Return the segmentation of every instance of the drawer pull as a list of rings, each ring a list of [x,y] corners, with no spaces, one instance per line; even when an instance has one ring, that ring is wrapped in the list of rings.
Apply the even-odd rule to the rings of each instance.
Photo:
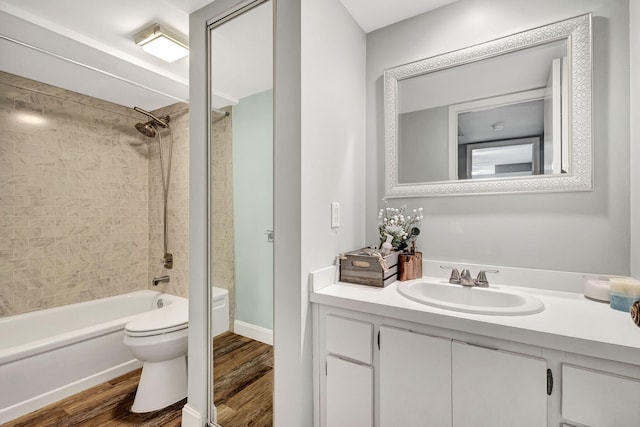
[[[370,267],[370,263],[365,261],[352,261],[352,265],[355,267],[364,268],[368,268]]]

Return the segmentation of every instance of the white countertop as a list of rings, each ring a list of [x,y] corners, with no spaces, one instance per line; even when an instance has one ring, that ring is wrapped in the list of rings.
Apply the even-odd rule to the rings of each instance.
[[[640,365],[640,328],[635,325],[627,313],[611,309],[608,304],[591,301],[578,293],[491,284],[492,288],[510,290],[534,295],[544,303],[546,309],[538,314],[510,316],[472,314],[441,309],[410,300],[397,292],[398,281],[384,288],[380,288],[339,282],[310,293],[310,302],[375,314],[381,316],[425,324],[527,344],[633,364]],[[424,277],[417,280],[446,283],[442,278]]]

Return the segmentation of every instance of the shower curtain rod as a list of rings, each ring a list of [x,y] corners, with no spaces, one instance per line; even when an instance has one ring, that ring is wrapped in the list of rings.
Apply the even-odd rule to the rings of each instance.
[[[229,112],[225,111],[220,109],[212,108],[212,111],[218,114],[225,116],[229,116]]]
[[[130,80],[112,73],[106,71],[55,53],[50,51],[21,41],[2,34],[0,34],[0,38],[12,43],[25,47],[65,61],[99,73],[143,89],[160,95],[165,96],[180,102],[188,103],[188,100],[169,94]]]

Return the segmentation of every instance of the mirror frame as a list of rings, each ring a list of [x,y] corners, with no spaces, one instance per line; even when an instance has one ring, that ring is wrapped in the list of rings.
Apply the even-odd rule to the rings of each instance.
[[[471,195],[580,191],[593,190],[592,131],[592,15],[589,13],[473,46],[394,67],[384,71],[385,198]],[[568,107],[568,121],[570,169],[568,174],[542,175],[523,177],[492,178],[469,180],[414,183],[398,183],[398,132],[397,109],[398,81],[494,57],[566,38],[569,68]]]

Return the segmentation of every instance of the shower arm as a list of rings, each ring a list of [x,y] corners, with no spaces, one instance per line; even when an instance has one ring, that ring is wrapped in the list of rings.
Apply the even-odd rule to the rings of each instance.
[[[143,109],[136,106],[133,107],[134,110],[147,116],[156,122],[156,123],[164,128],[168,128],[170,127],[167,121],[163,120],[159,118],[153,114]]]

